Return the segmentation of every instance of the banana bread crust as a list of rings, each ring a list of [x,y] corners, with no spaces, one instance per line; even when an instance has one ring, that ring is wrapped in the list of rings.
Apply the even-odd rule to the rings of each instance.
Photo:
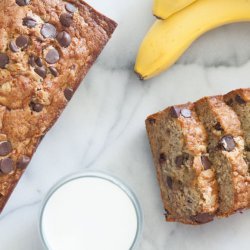
[[[93,9],[82,0],[2,0],[0,4],[0,30],[1,34],[0,41],[0,210],[1,212],[14,188],[30,161],[40,141],[55,122],[73,95],[78,86],[101,51],[110,38],[116,27],[116,23]]]

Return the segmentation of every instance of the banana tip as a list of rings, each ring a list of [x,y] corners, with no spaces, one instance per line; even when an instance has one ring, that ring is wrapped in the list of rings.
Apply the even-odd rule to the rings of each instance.
[[[158,16],[155,14],[153,14],[154,17],[159,20],[166,20],[162,17]]]
[[[135,70],[134,71],[136,75],[137,75],[140,80],[145,80],[145,77],[140,74],[140,73]]]

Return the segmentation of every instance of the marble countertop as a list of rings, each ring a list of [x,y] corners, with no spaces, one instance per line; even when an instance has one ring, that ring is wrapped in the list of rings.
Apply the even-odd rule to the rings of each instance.
[[[169,105],[195,100],[205,95],[224,93],[236,88],[249,86],[250,78],[250,23],[235,24],[223,27],[208,33],[198,40],[170,70],[153,79],[144,82],[139,80],[133,72],[133,67],[138,47],[144,35],[154,20],[151,14],[152,0],[109,0],[105,1],[89,0],[89,3],[118,22],[119,25],[112,39],[95,64],[72,100],[59,120],[43,140],[28,169],[11,197],[6,208],[0,217],[0,250],[42,250],[37,228],[39,211],[43,198],[52,185],[64,176],[68,174],[86,169],[98,169],[110,172],[119,177],[133,189],[139,198],[144,214],[144,224],[143,235],[139,250],[195,250],[201,249],[205,250],[218,249],[222,250],[249,249],[250,241],[249,235],[250,219],[250,213],[237,214],[227,219],[218,220],[206,225],[194,227],[164,221],[161,199],[146,135],[144,123],[146,116],[162,109]]]

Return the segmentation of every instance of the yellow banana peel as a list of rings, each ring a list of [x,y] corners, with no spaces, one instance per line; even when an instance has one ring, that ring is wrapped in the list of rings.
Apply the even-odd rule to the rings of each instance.
[[[136,73],[143,79],[147,79],[156,75],[167,69],[178,60],[188,47],[199,37],[206,32],[220,26],[231,23],[245,21],[250,21],[250,0],[199,0],[181,11],[175,14],[166,20],[157,20],[151,28],[143,41],[139,50],[135,66]]]
[[[162,19],[166,19],[170,16],[184,8],[196,1],[197,0],[154,0],[153,11],[153,13],[157,18]]]

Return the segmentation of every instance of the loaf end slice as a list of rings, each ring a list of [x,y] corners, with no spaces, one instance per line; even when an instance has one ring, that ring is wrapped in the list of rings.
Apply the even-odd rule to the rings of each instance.
[[[33,0],[29,1],[19,0],[0,1],[0,30],[1,34],[0,43],[0,170],[0,211],[3,209],[14,188],[30,161],[40,141],[55,122],[73,95],[78,86],[101,51],[110,38],[116,26],[115,22],[97,12],[83,1],[73,0],[66,1],[58,0]]]
[[[231,214],[238,210],[243,209],[247,207],[247,174],[248,168],[243,156],[244,146],[243,134],[240,122],[236,114],[223,100],[223,96],[217,96],[213,97],[205,97],[194,104],[199,118],[206,128],[208,135],[208,149],[209,155],[215,169],[219,188],[219,206],[218,215],[223,217]]]
[[[163,111],[150,116],[146,119],[146,127],[157,172],[157,175],[160,186],[162,199],[166,213],[166,220],[180,222],[188,224],[199,224],[206,223],[212,220],[218,207],[217,183],[215,179],[215,174],[208,157],[206,139],[206,133],[203,126],[199,121],[191,103],[170,107]]]

